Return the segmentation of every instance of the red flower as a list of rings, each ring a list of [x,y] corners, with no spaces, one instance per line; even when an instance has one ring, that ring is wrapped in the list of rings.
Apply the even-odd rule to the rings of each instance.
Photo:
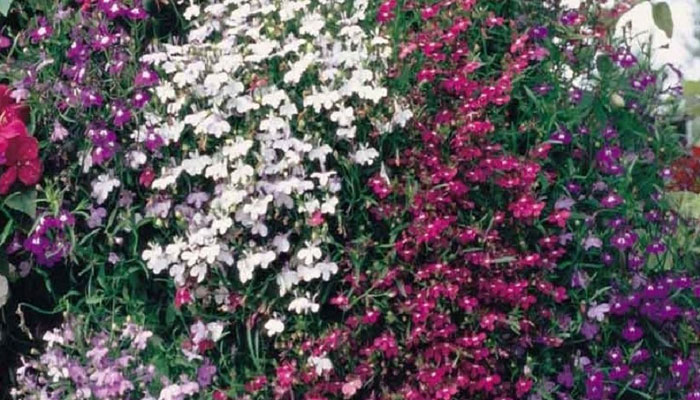
[[[28,136],[26,128],[23,122],[16,119],[5,125],[0,125],[0,164],[3,164],[3,161],[5,153],[9,144],[9,140],[15,137],[22,136]]]
[[[533,382],[529,379],[527,378],[521,377],[516,384],[516,393],[518,398],[522,397],[530,391],[532,387]]]
[[[139,177],[139,183],[143,186],[147,188],[149,188],[154,180],[155,180],[155,172],[149,167],[142,171],[142,172]]]
[[[12,185],[19,179],[24,184],[28,186],[35,185],[40,180],[42,172],[42,164],[38,157],[38,142],[34,137],[26,136],[14,136],[7,142],[6,157],[6,163],[7,169],[0,177],[0,194],[7,194]]]
[[[193,300],[193,299],[189,290],[187,287],[181,287],[176,290],[175,301],[175,306],[178,310],[184,305],[190,304]]]

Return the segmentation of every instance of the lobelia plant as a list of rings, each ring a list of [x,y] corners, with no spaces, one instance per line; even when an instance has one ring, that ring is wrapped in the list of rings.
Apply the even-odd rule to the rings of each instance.
[[[368,399],[383,400],[700,399],[698,339],[700,291],[693,216],[685,196],[696,189],[694,155],[687,153],[673,124],[680,92],[674,67],[652,68],[649,53],[634,53],[628,33],[613,37],[616,20],[637,2],[583,2],[574,10],[555,2],[433,1],[221,0],[190,1],[87,0],[13,4],[12,26],[0,32],[0,48],[11,62],[2,71],[13,84],[0,90],[0,183],[2,212],[12,222],[0,230],[0,307],[12,283],[11,315],[5,364],[15,363],[12,396],[17,399]],[[670,32],[666,11],[656,6],[655,17]],[[44,339],[37,350],[25,351],[33,335]]]

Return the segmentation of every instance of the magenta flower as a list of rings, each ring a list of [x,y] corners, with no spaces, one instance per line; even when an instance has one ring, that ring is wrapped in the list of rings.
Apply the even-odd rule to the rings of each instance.
[[[600,370],[588,375],[585,383],[586,391],[586,396],[588,400],[602,400],[604,395],[604,380],[605,376]]]
[[[53,28],[49,24],[46,18],[42,17],[37,18],[38,27],[30,32],[30,37],[32,42],[35,43],[41,42],[49,37],[53,34]]]
[[[621,196],[614,192],[610,192],[601,200],[601,204],[606,208],[614,208],[622,204],[623,204],[624,201]]]
[[[132,118],[132,114],[128,107],[120,102],[115,102],[111,107],[113,122],[116,127],[121,127],[130,122]]]
[[[137,87],[151,87],[157,85],[159,81],[158,75],[153,70],[148,67],[144,67],[136,74],[134,81],[134,85]]]
[[[635,321],[631,320],[627,324],[622,331],[622,336],[626,341],[631,342],[635,342],[639,340],[643,337],[643,330],[637,325]]]

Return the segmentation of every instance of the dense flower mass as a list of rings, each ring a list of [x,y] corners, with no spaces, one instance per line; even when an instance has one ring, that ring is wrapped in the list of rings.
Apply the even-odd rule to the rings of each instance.
[[[8,17],[0,17],[0,54],[9,61],[0,71],[0,129],[0,363],[12,366],[11,377],[0,370],[0,394],[17,399],[274,400],[383,400],[700,399],[699,237],[700,154],[677,129],[680,73],[672,66],[652,67],[649,50],[638,52],[625,26],[615,26],[636,1],[583,2],[575,9],[550,1],[203,0],[199,1],[82,0],[58,2],[13,2]],[[655,20],[665,23],[665,8],[655,1]]]

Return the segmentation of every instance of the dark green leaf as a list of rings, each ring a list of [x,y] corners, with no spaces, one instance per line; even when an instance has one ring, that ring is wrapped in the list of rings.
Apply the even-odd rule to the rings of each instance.
[[[610,57],[606,55],[599,55],[596,59],[596,67],[602,76],[603,75],[610,73],[614,68],[613,62],[612,61]]]
[[[36,200],[37,194],[35,190],[30,190],[28,191],[15,193],[10,196],[5,200],[4,205],[9,208],[15,210],[19,211],[27,215],[33,219],[36,218]]]
[[[655,25],[660,29],[663,30],[667,37],[671,38],[673,34],[673,21],[670,6],[665,2],[661,2],[652,5],[652,14]]]

